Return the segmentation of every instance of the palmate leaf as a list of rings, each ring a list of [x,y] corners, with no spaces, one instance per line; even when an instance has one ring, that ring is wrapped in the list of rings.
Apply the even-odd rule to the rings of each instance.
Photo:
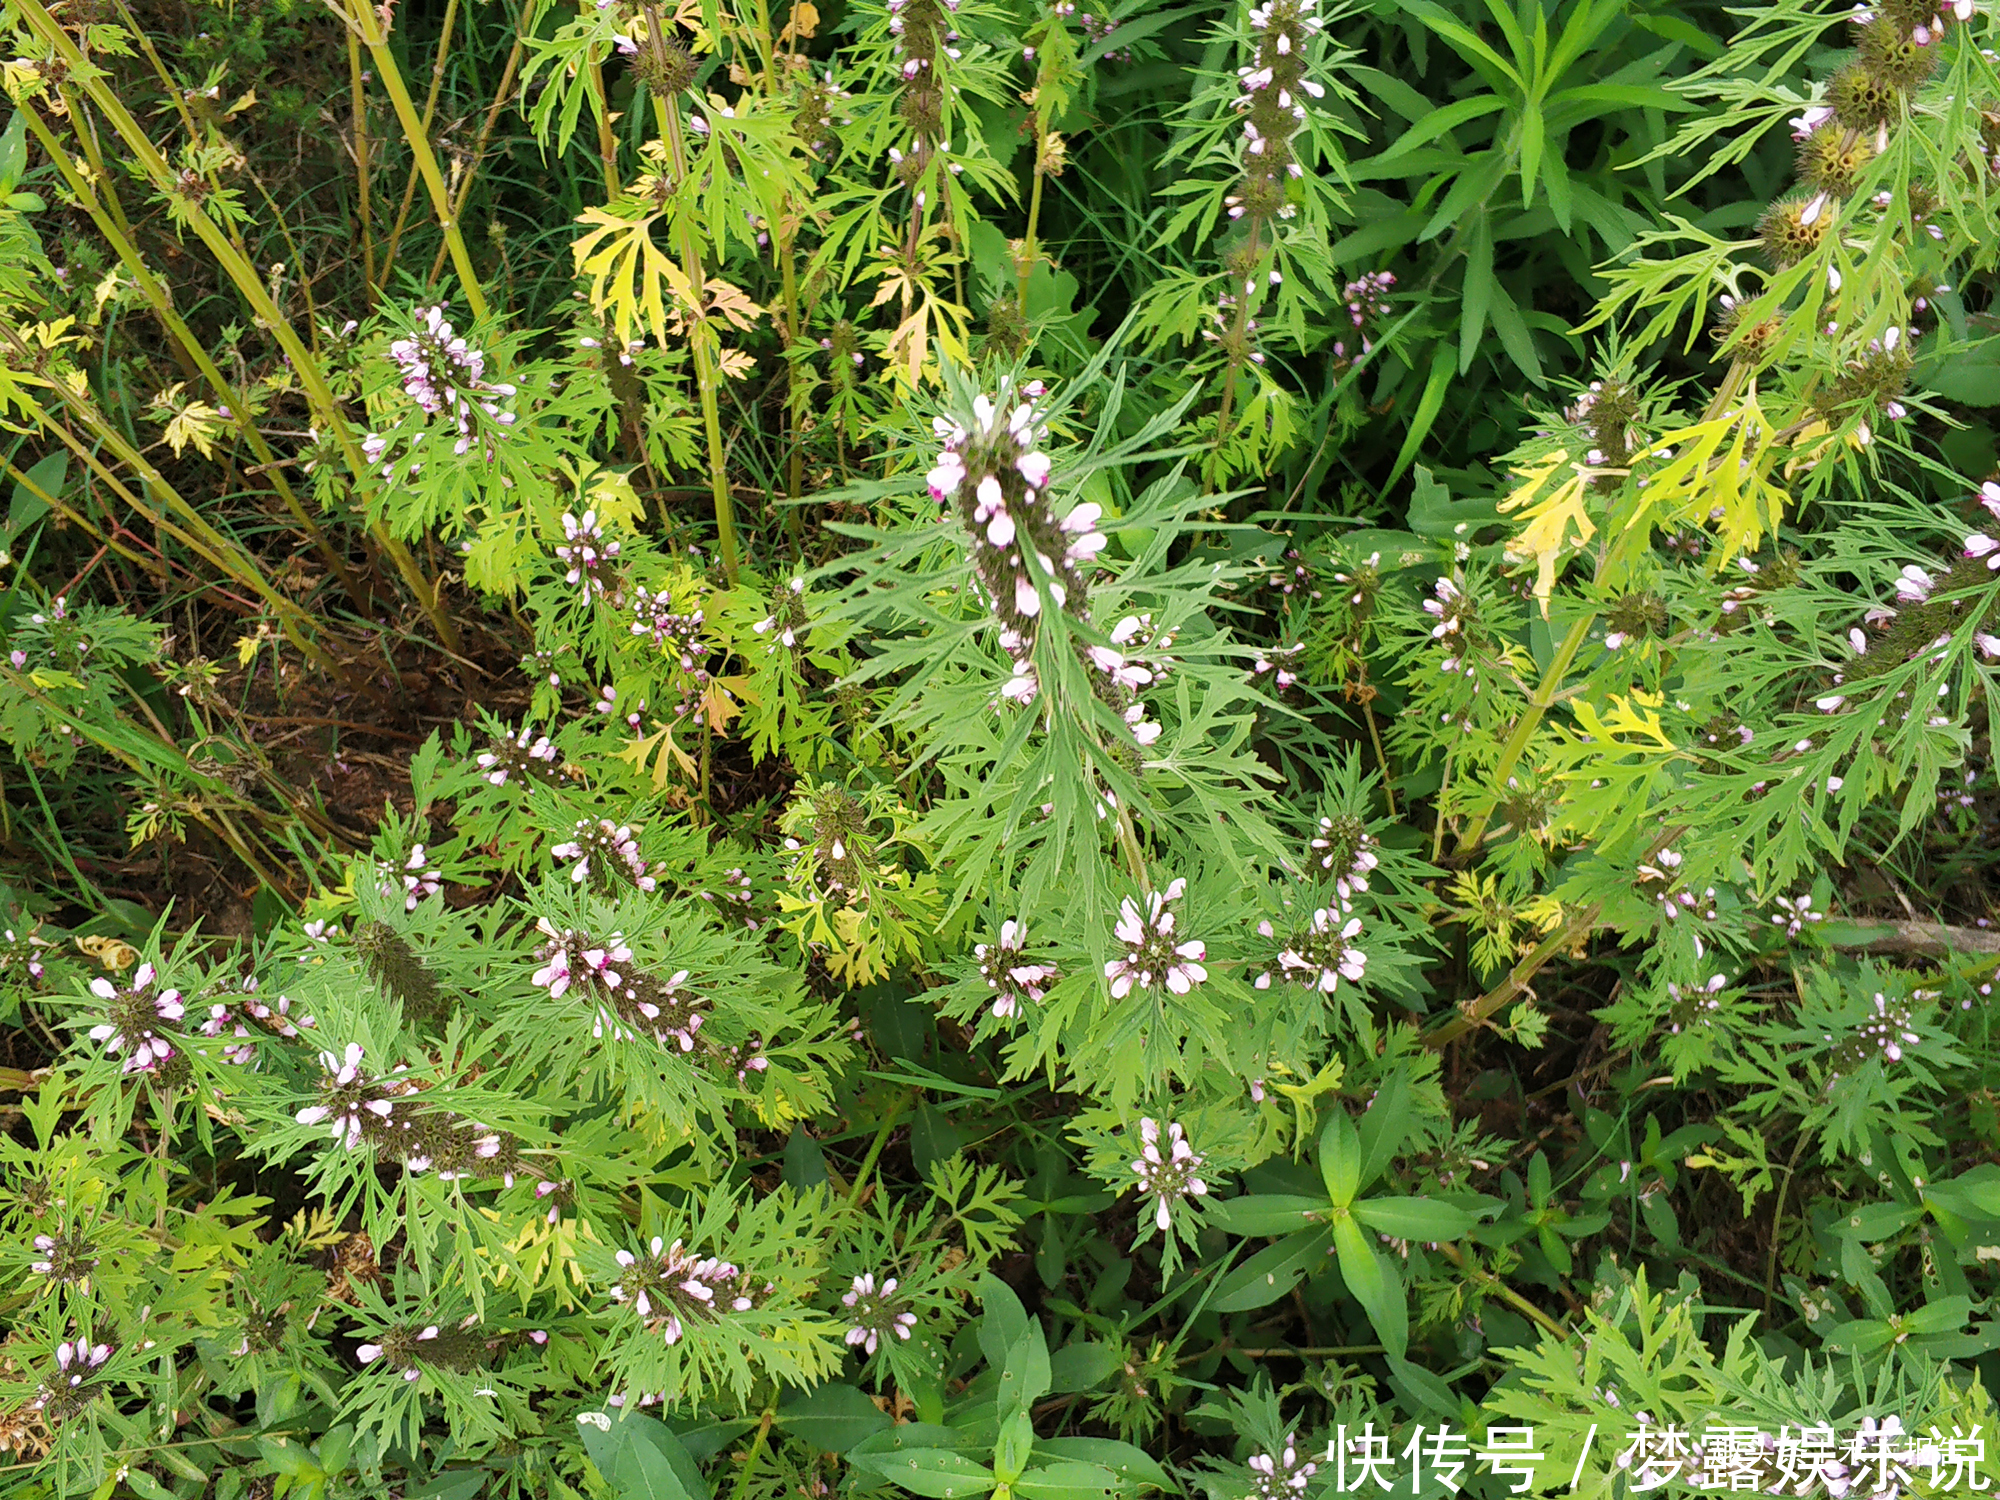
[[[628,343],[642,326],[664,347],[671,328],[699,312],[692,284],[675,260],[653,241],[652,227],[666,217],[663,210],[625,218],[617,209],[630,212],[638,206],[630,199],[613,208],[591,207],[579,215],[579,222],[591,226],[572,246],[577,275],[590,277],[589,295],[593,311],[609,315],[618,337]]]

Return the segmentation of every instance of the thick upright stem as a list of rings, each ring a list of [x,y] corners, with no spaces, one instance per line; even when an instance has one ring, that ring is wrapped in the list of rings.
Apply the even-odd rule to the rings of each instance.
[[[317,417],[340,448],[358,484],[370,483],[371,470],[317,362],[270,295],[260,275],[238,246],[199,208],[185,219],[251,308],[263,329],[280,344]],[[17,15],[59,55],[158,191],[175,194],[179,178],[104,77],[92,68],[41,0],[8,0]],[[458,651],[458,632],[442,609],[436,588],[426,579],[407,547],[377,524],[370,533],[395,564],[447,649]]]
[[[738,547],[726,468],[726,451],[720,429],[717,378],[710,328],[698,305],[688,309],[686,317],[707,446],[710,484],[721,560],[726,582],[733,587],[738,575]],[[686,185],[688,170],[679,114],[663,98],[654,96],[656,115],[669,148],[669,158],[677,191]],[[677,211],[674,218],[681,241],[682,270],[697,303],[705,284],[705,274],[692,225],[683,213]],[[656,28],[660,24],[657,11],[649,7],[649,23]]]
[[[344,13],[369,52],[379,78],[393,105],[416,167],[427,188],[457,274],[473,316],[482,321],[489,317],[488,307],[455,213],[451,196],[419,116],[389,47],[376,9],[362,0]]]

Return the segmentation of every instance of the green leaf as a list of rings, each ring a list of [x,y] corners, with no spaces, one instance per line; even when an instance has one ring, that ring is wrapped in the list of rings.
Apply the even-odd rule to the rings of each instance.
[[[1389,1355],[1399,1359],[1407,1353],[1408,1329],[1406,1295],[1398,1272],[1365,1236],[1358,1222],[1350,1216],[1335,1221],[1333,1231],[1338,1263],[1349,1290],[1362,1305]]]
[[[1343,1208],[1352,1203],[1361,1185],[1362,1151],[1356,1126],[1344,1108],[1336,1104],[1320,1134],[1318,1147],[1320,1170],[1333,1206]]]
[[[1059,1462],[1039,1466],[1024,1473],[1011,1488],[1025,1500],[1097,1500],[1116,1493],[1121,1488],[1117,1475],[1096,1465],[1074,1462]]]
[[[24,472],[23,479],[14,485],[6,524],[8,531],[16,533],[49,512],[51,500],[60,496],[66,478],[69,456],[67,451],[59,450],[44,457]]]
[[[665,1454],[646,1437],[636,1435],[620,1449],[609,1478],[621,1500],[692,1500]]]
[[[1453,501],[1446,487],[1435,480],[1431,470],[1419,464],[1415,469],[1408,519],[1410,530],[1417,535],[1431,540],[1452,543],[1467,541],[1481,528],[1505,523],[1495,498],[1489,495]]]
[[[1034,1446],[1033,1422],[1029,1411],[1024,1408],[1015,1411],[1002,1422],[994,1446],[994,1473],[1002,1485],[1011,1485],[1020,1478],[1028,1463]]]
[[[1458,373],[1462,375],[1468,371],[1477,353],[1486,326],[1489,308],[1498,289],[1493,270],[1494,251],[1490,222],[1483,212],[1473,227],[1467,248],[1462,297]]]
[[[1544,122],[1540,104],[1531,100],[1527,103],[1520,124],[1519,155],[1522,184],[1522,205],[1524,209],[1532,205],[1535,184],[1545,146]]]
[[[934,1500],[960,1500],[964,1497],[990,1493],[999,1482],[991,1469],[964,1455],[940,1448],[920,1448],[889,1454],[850,1454],[849,1464],[871,1471],[913,1493]]]
[[[1982,407],[2000,406],[2000,341],[1990,341],[1981,346],[1955,354],[1939,362],[1922,383],[1947,400]]]
[[[821,1453],[843,1454],[877,1431],[891,1425],[890,1419],[866,1394],[855,1386],[830,1382],[782,1405],[774,1418],[775,1424]]]
[[[1495,333],[1512,363],[1537,387],[1545,382],[1539,355],[1520,309],[1509,293],[1496,282],[1489,316]]]
[[[1209,1220],[1231,1233],[1248,1236],[1275,1236],[1290,1233],[1310,1225],[1312,1213],[1324,1211],[1328,1206],[1327,1200],[1310,1196],[1286,1194],[1253,1194],[1222,1201],[1211,1200],[1208,1209]]]
[[[1172,1490],[1173,1482],[1159,1464],[1139,1447],[1118,1440],[1092,1437],[1062,1437],[1038,1442],[1035,1451],[1038,1456],[1090,1463],[1110,1470],[1129,1485]]]
[[[1457,1240],[1470,1231],[1475,1222],[1474,1216],[1460,1208],[1431,1199],[1418,1197],[1389,1197],[1364,1200],[1353,1205],[1353,1216],[1369,1227],[1398,1239],[1425,1243]]]
[[[1310,1267],[1317,1265],[1326,1251],[1326,1232],[1322,1227],[1301,1231],[1260,1251],[1218,1281],[1205,1309],[1221,1313],[1242,1312],[1265,1306],[1288,1293]]]
[[[1442,406],[1453,375],[1454,356],[1450,346],[1440,341],[1435,349],[1426,385],[1411,418],[1410,424],[1385,488],[1401,477],[1428,435]]]
[[[12,115],[7,128],[0,136],[0,194],[10,193],[25,172],[27,163],[26,134],[26,118],[23,112],[16,110]]]
[[[1371,159],[1371,165],[1382,165],[1433,140],[1466,123],[1504,108],[1506,101],[1491,94],[1460,101],[1432,110],[1408,129],[1384,151]]]
[[[1073,1342],[1053,1352],[1050,1359],[1050,1393],[1066,1394],[1093,1389],[1116,1372],[1122,1362],[1120,1352],[1108,1344],[1086,1339]]]
[[[1364,1189],[1381,1177],[1405,1142],[1414,1123],[1408,1071],[1399,1066],[1383,1078],[1369,1107],[1360,1120],[1357,1131],[1361,1157],[1358,1189]]]

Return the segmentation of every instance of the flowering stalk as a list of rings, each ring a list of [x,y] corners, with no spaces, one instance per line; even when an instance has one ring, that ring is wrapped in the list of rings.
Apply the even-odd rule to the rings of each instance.
[[[1232,285],[1217,316],[1227,318],[1226,333],[1211,336],[1221,347],[1225,362],[1225,380],[1218,419],[1216,446],[1218,452],[1229,435],[1238,377],[1244,362],[1262,362],[1262,355],[1252,347],[1256,321],[1251,317],[1260,291],[1259,275],[1266,250],[1264,238],[1273,221],[1292,217],[1297,209],[1288,202],[1290,180],[1303,175],[1303,168],[1292,155],[1291,141],[1307,119],[1303,97],[1323,98],[1324,87],[1309,77],[1306,52],[1324,24],[1311,13],[1317,0],[1267,0],[1249,11],[1253,61],[1238,70],[1241,93],[1234,106],[1243,116],[1243,176],[1237,192],[1227,200],[1230,217],[1245,223],[1246,239],[1224,259]]]

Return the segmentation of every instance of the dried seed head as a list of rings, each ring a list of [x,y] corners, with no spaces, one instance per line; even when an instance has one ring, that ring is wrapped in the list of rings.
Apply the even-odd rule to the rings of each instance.
[[[1929,41],[1919,41],[1916,35],[1886,16],[1880,16],[1856,29],[1860,62],[1880,82],[1906,94],[1928,78],[1938,65],[1939,51],[1935,34],[1926,32]]]
[[[1873,157],[1873,150],[1861,132],[1832,121],[1813,132],[1798,148],[1797,171],[1802,185],[1815,194],[1824,193],[1839,197],[1851,195],[1857,175]]]
[[[1902,93],[1894,84],[1872,72],[1865,63],[1857,62],[1840,69],[1828,86],[1827,101],[1834,108],[1836,121],[1845,127],[1859,131],[1870,132],[1891,122],[1900,113]]]
[[[1766,253],[1774,265],[1781,269],[1794,265],[1817,250],[1827,233],[1834,215],[1831,204],[1820,198],[1792,198],[1772,204],[1759,223],[1759,235]]]

